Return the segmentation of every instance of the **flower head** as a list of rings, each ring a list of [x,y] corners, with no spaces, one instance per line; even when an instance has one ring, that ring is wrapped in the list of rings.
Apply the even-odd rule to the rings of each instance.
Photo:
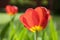
[[[45,29],[48,22],[48,20],[49,14],[48,16],[49,12],[45,7],[38,7],[34,9],[32,8],[28,8],[25,13],[21,15],[19,19],[20,19],[20,20],[24,25],[27,29],[33,32],[37,31],[41,31],[41,30]]]
[[[18,11],[18,8],[15,6],[7,5],[5,9],[6,9],[7,14],[11,15],[15,15]]]

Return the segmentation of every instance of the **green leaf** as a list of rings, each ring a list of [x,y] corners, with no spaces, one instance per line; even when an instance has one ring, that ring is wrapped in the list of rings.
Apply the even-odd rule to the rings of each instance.
[[[54,23],[52,19],[51,18],[49,24],[50,36],[50,40],[58,40],[58,37],[56,29],[54,25]]]
[[[34,40],[34,33],[29,31],[27,35],[26,39],[30,40]]]
[[[4,37],[9,28],[10,24],[10,22],[8,23],[7,24],[3,29],[0,35],[1,36],[1,40],[3,40]]]
[[[10,26],[9,33],[9,40],[12,40],[14,36],[16,31],[16,27],[13,22],[10,22]]]
[[[14,24],[14,20],[16,15],[10,17],[12,17],[12,18],[10,22],[9,33],[9,38],[7,39],[12,40],[16,31],[16,25]]]
[[[42,33],[42,40],[49,40],[49,37],[47,29],[50,30],[47,28],[43,30]]]
[[[44,34],[44,39],[47,40],[49,40],[49,35],[48,37],[46,30]]]
[[[20,33],[18,39],[21,40],[22,40],[26,37],[27,31],[25,28],[23,28]]]

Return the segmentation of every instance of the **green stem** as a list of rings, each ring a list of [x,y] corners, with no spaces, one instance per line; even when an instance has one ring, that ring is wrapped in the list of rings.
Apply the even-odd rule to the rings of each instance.
[[[34,34],[34,40],[38,40],[39,34],[38,36],[38,32],[37,30]]]
[[[9,40],[12,40],[12,38],[14,34],[15,31],[14,26],[14,20],[16,15],[14,15],[10,17],[12,18],[10,22],[10,26],[9,31],[10,29],[9,33],[10,35],[9,36]],[[11,32],[11,30],[12,30],[12,31]]]
[[[42,40],[44,40],[44,35],[45,31],[43,31],[42,38]]]

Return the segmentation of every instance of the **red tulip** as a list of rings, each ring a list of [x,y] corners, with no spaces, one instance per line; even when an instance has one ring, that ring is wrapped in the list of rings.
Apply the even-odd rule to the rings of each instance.
[[[21,15],[19,19],[20,19],[20,20],[24,25],[27,29],[33,32],[38,31],[40,31],[46,28],[46,24],[47,26],[49,16],[50,15],[49,12],[45,7],[38,7],[34,9],[32,8],[28,8],[25,13]],[[48,14],[49,14],[49,15],[48,15]]]
[[[18,8],[15,6],[7,5],[5,9],[6,9],[7,14],[11,15],[15,15],[18,11]]]

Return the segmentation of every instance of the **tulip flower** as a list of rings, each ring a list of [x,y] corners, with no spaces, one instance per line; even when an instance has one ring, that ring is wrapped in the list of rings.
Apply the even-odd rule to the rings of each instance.
[[[7,5],[5,9],[6,9],[7,14],[11,15],[15,15],[17,13],[18,9],[16,6]]]
[[[46,28],[48,22],[49,14],[50,16],[49,11],[49,10],[44,7],[38,7],[34,9],[33,8],[29,8],[25,11],[26,12],[19,17],[21,18],[19,18],[22,23],[22,25],[23,23],[25,27],[29,30],[33,32],[40,31],[41,31]]]

